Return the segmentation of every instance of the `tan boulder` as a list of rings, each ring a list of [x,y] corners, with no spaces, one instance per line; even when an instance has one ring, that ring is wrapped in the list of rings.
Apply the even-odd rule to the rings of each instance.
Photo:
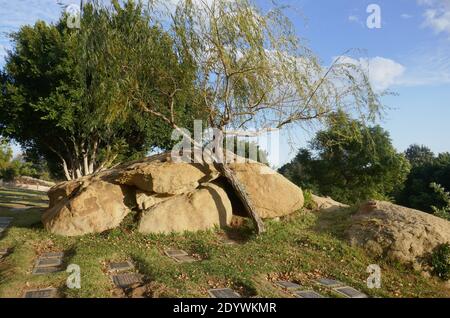
[[[260,217],[264,219],[269,218],[275,218],[285,216],[297,211],[303,207],[304,203],[304,198],[302,190],[283,176],[263,164],[253,162],[251,163],[234,163],[230,164],[230,168],[234,171],[238,180],[242,183],[251,201],[255,207]]]
[[[137,207],[141,210],[147,210],[156,205],[169,199],[173,198],[173,196],[171,195],[163,195],[155,193],[149,193],[141,190],[137,190],[136,193],[136,199]]]
[[[76,181],[68,181],[60,183],[52,187],[47,193],[47,194],[49,198],[49,206],[50,208],[54,206],[59,202],[64,199],[66,199],[76,190],[83,184],[83,182],[79,180],[74,180]]]
[[[146,234],[155,233],[161,233],[168,234],[174,232],[195,231],[211,229],[217,226],[226,226],[230,224],[232,219],[232,205],[223,187],[218,184],[210,183],[192,192],[175,196],[158,204],[143,212],[139,225],[139,232]]]
[[[312,200],[317,207],[317,211],[318,210],[325,212],[333,212],[343,208],[348,208],[349,206],[345,204],[336,201],[329,197],[323,198],[325,197],[320,197],[313,194],[312,195]]]
[[[417,268],[422,268],[427,266],[424,260],[438,245],[450,242],[450,222],[430,214],[385,202],[373,201],[363,205],[360,209],[352,218],[352,224],[347,232],[352,245],[360,246],[369,252],[377,256],[384,256],[402,263],[410,264]]]
[[[98,233],[118,227],[130,210],[125,204],[129,190],[124,187],[95,178],[83,181],[77,190],[71,193],[71,195],[66,195],[72,187],[73,183],[68,183],[60,186],[59,190],[62,194],[52,207],[45,211],[42,217],[42,221],[46,229],[52,233],[67,236],[75,236],[93,233]]]
[[[118,183],[136,187],[143,191],[161,194],[176,195],[186,193],[192,191],[198,187],[203,183],[211,182],[219,177],[219,173],[212,167],[207,167],[203,164],[187,163],[176,163],[171,161],[169,157],[165,157],[155,161],[134,164],[124,171],[117,180]]]
[[[243,206],[233,189],[212,165],[173,162],[168,152],[121,165],[94,175],[56,185],[48,193],[50,200],[50,206],[43,216],[43,223],[48,230],[54,233],[70,236],[101,232],[118,226],[131,208],[137,207],[144,212],[138,228],[144,233],[163,233],[204,230],[219,225],[229,225],[233,213],[243,212]],[[275,218],[292,213],[303,207],[304,200],[302,190],[276,172],[264,165],[254,162],[248,163],[230,163],[230,167],[236,174],[262,218]]]

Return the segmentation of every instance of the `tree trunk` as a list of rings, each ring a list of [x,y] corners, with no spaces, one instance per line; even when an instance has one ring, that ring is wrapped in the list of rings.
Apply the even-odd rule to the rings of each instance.
[[[85,176],[90,174],[89,164],[88,159],[88,155],[86,151],[83,154],[83,164],[84,174]]]
[[[259,216],[248,195],[245,188],[237,178],[233,171],[228,167],[226,163],[216,163],[216,166],[218,169],[231,185],[235,191],[236,194],[239,198],[243,204],[247,212],[252,219],[256,228],[258,234],[261,234],[265,232],[265,227],[263,222]]]
[[[68,181],[72,180],[72,178],[69,172],[66,161],[62,158],[62,164],[64,172],[64,174],[66,178]]]

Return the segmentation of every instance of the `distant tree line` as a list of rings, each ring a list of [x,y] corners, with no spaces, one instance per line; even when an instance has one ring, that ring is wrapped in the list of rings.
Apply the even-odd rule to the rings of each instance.
[[[21,154],[14,157],[13,155],[13,151],[8,141],[0,136],[0,178],[4,181],[13,181],[16,177],[23,176],[28,176],[45,180],[50,180],[51,178],[48,168],[45,161],[41,161],[40,163],[35,163],[31,160],[25,156]]]
[[[380,126],[366,127],[356,120],[352,120],[344,114],[338,113],[329,118],[325,129],[318,132],[314,139],[310,141],[307,148],[301,148],[293,160],[279,169],[282,174],[301,187],[311,190],[319,195],[330,196],[339,201],[350,204],[358,203],[370,199],[380,199],[392,201],[404,206],[435,214],[441,217],[448,218],[450,214],[450,194],[446,191],[450,189],[450,153],[435,154],[426,146],[412,145],[403,153],[398,153],[393,146],[388,133]]]
[[[330,196],[345,203],[355,203],[367,199],[389,199],[394,193],[405,181],[410,170],[410,164],[404,155],[397,153],[391,142],[388,132],[379,126],[366,127],[361,122],[351,119],[343,113],[338,113],[330,117],[324,130],[318,132],[314,139],[310,141],[308,147],[300,149],[294,160],[281,168],[280,172],[300,186],[321,195]]]
[[[433,207],[438,208],[444,208],[447,204],[444,193],[450,189],[450,153],[446,152],[435,155],[429,148],[423,146],[411,145],[405,153],[412,166],[411,170],[406,181],[405,181],[403,190],[399,192],[396,198],[398,203],[406,206],[428,212],[433,212]]]

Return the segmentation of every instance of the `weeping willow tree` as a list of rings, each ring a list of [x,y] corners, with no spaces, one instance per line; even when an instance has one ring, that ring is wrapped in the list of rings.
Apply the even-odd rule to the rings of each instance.
[[[337,58],[330,67],[325,67],[313,53],[299,39],[290,20],[285,16],[283,8],[275,6],[266,12],[250,0],[180,0],[175,7],[165,5],[164,1],[152,1],[144,13],[151,24],[163,26],[171,36],[176,57],[180,61],[190,61],[190,65],[195,65],[194,73],[187,72],[180,75],[167,68],[157,70],[160,80],[156,90],[162,99],[157,100],[148,97],[154,91],[145,86],[133,86],[120,103],[114,103],[109,109],[111,116],[117,116],[130,107],[138,105],[139,110],[161,120],[169,127],[183,133],[184,124],[176,107],[176,101],[184,96],[191,87],[185,85],[185,74],[194,74],[196,98],[191,99],[193,109],[198,110],[210,127],[222,131],[228,136],[251,130],[255,134],[281,129],[288,129],[297,125],[305,127],[316,121],[322,121],[337,110],[356,116],[365,121],[375,119],[381,107],[377,96],[372,89],[367,74],[355,64],[347,63],[347,58]],[[253,203],[246,191],[222,157],[223,151],[216,151],[213,162],[231,184],[254,221],[259,233],[264,232],[264,226],[257,213]],[[126,41],[132,42],[140,40],[140,33],[133,32]],[[121,10],[117,2],[112,10]],[[222,147],[222,139],[216,143]],[[149,62],[141,61],[143,67]],[[199,118],[191,117],[192,121]]]

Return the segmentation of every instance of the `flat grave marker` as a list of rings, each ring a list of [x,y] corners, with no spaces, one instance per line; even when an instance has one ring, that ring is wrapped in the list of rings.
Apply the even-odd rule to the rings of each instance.
[[[0,228],[5,228],[9,227],[13,219],[11,218],[0,218]]]
[[[23,298],[56,298],[57,294],[57,290],[54,288],[48,288],[46,289],[41,289],[31,290],[25,291]]]
[[[240,298],[242,297],[238,293],[233,290],[229,288],[224,288],[220,289],[214,289],[208,290],[208,294],[213,298]]]
[[[127,271],[132,270],[134,269],[134,265],[129,261],[125,261],[123,262],[111,262],[108,267],[109,269],[109,271],[117,271],[115,272],[122,271]]]
[[[120,288],[127,288],[133,285],[142,283],[142,275],[134,273],[126,273],[124,274],[118,274],[112,275],[112,279],[115,285]]]
[[[42,258],[42,257],[37,260],[35,267],[39,268],[50,267],[57,267],[62,265],[62,259],[60,258]]]
[[[282,288],[289,290],[293,290],[300,289],[301,287],[300,285],[289,281],[277,281],[274,283]]]
[[[183,250],[179,249],[167,249],[169,250],[165,250],[164,252],[167,256],[172,258],[176,256],[188,256],[189,254]]]
[[[52,273],[60,272],[61,270],[61,268],[59,267],[35,267],[32,273],[34,275],[44,275]]]
[[[64,252],[46,252],[48,253],[44,253],[39,257],[44,258],[63,258],[64,256]]]
[[[192,263],[197,261],[198,260],[193,257],[188,255],[183,255],[179,256],[174,256],[173,258],[176,262],[181,263]]]
[[[308,291],[297,291],[296,290],[295,295],[297,298],[312,299],[323,298],[325,297],[316,292],[311,290],[306,290]]]
[[[332,279],[325,278],[321,278],[321,279],[316,280],[316,283],[325,287],[331,288],[338,287],[342,286],[343,284],[342,282]]]
[[[346,286],[342,287],[334,288],[333,290],[339,294],[347,298],[368,298],[368,296],[352,287]]]
[[[180,263],[190,263],[195,262],[198,260],[197,259],[189,255],[186,251],[179,249],[169,249],[164,251],[165,255],[171,258],[177,262]]]

